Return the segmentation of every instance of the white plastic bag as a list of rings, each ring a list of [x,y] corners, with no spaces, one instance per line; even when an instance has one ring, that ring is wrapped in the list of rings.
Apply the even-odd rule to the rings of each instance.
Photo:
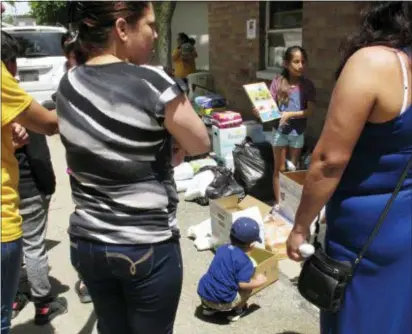
[[[198,224],[189,227],[187,233],[188,238],[194,238],[192,239],[203,238],[209,236],[211,236],[212,232],[211,225],[211,219],[209,218]]]
[[[215,175],[211,170],[207,170],[200,173],[196,174],[192,180],[192,181],[185,193],[185,200],[190,201],[195,200],[195,199],[200,197],[204,197],[206,192],[207,187],[211,184],[215,177]]]
[[[179,165],[174,168],[174,177],[175,181],[188,180],[193,178],[194,176],[194,172],[192,166],[188,163],[186,162]]]
[[[209,236],[210,237],[204,237],[198,238],[194,241],[194,245],[198,251],[210,250],[211,249],[215,248],[216,244],[214,238]]]
[[[175,181],[176,183],[177,192],[179,193],[181,192],[185,192],[188,188],[192,182],[192,179],[188,179],[190,180],[177,180]]]

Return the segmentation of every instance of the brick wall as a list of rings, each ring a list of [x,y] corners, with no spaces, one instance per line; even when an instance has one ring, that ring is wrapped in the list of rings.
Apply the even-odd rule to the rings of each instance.
[[[229,107],[242,112],[244,118],[251,118],[251,105],[241,86],[247,83],[256,82],[256,71],[262,69],[264,54],[265,35],[264,30],[264,2],[252,1],[237,2],[227,1],[209,2],[209,53],[210,71],[214,77],[217,90],[229,100]],[[320,2],[304,1],[303,18],[303,45],[308,52],[309,60],[308,76],[313,80],[316,86],[318,95],[318,106],[316,112],[309,122],[306,134],[309,143],[313,143],[318,137],[322,128],[330,96],[334,83],[334,73],[339,63],[340,58],[338,48],[343,38],[356,29],[361,2]],[[257,19],[257,25],[259,29],[259,38],[252,40],[246,40],[246,23],[247,19]]]
[[[250,19],[256,19],[259,28],[259,1],[243,1],[238,2],[226,1],[216,1],[214,2],[209,2],[209,68],[214,78],[217,91],[227,98],[229,103],[229,107],[243,112],[245,114],[250,113],[251,105],[241,85],[256,81],[256,72],[259,68],[260,46],[260,39],[246,40],[246,21]]]
[[[317,96],[318,100],[316,113],[308,121],[308,128],[306,132],[306,138],[308,142],[314,142],[319,136],[322,128],[330,97],[335,82],[334,75],[340,61],[339,46],[343,39],[357,29],[360,7],[362,3],[356,2],[319,2],[305,1],[303,9],[303,45],[308,53],[309,60],[308,77],[313,80],[317,90]]]

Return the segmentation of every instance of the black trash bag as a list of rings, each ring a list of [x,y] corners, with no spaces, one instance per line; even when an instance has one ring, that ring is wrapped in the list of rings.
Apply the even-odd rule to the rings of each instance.
[[[219,166],[215,167],[215,178],[212,182],[208,187],[206,191],[206,197],[209,199],[216,199],[233,195],[237,195],[241,199],[245,197],[245,192],[242,186],[240,186],[229,169]]]
[[[273,152],[271,144],[266,142],[262,143],[253,143],[249,138],[242,143],[236,146],[233,152],[234,165],[235,169],[234,173],[234,177],[239,184],[245,189],[246,194],[252,196],[261,201],[271,201],[274,199],[273,186],[273,179],[274,165]]]
[[[203,172],[207,170],[211,170],[215,174],[215,178],[207,188],[204,197],[199,197],[194,200],[194,202],[202,206],[207,206],[210,199],[216,199],[227,196],[236,195],[240,198],[244,198],[245,194],[244,190],[238,183],[234,178],[232,172],[228,169],[224,167],[220,166],[205,166],[201,168],[196,174]]]

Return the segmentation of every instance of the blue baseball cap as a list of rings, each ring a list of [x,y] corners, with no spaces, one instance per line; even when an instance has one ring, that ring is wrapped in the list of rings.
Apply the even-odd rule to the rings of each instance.
[[[258,223],[254,220],[250,218],[246,217],[243,217],[236,219],[231,228],[230,235],[241,242],[245,243],[249,243],[256,242],[262,243],[262,239],[260,237],[260,229]]]

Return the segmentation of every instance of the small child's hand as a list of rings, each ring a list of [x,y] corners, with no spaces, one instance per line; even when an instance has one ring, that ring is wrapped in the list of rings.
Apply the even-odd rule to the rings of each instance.
[[[259,283],[263,284],[267,282],[267,277],[265,275],[261,274],[260,274],[258,275],[257,275],[256,279]]]
[[[29,143],[29,136],[25,128],[19,124],[14,122],[11,123],[12,130],[12,134],[13,138],[12,139],[13,145],[16,149],[20,148]]]

